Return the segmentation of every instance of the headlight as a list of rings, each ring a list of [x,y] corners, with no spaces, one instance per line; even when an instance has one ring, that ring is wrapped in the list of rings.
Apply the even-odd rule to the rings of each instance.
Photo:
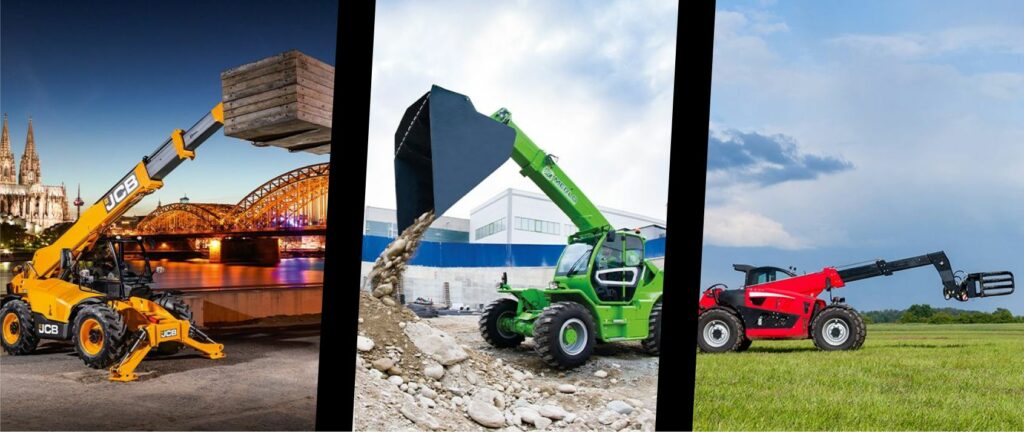
[[[558,289],[559,287],[560,286],[556,283],[558,282],[551,281],[549,284],[548,288],[551,289]]]

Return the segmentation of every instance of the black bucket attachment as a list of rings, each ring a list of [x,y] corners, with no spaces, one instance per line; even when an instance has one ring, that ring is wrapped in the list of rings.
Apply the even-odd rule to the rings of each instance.
[[[477,111],[467,96],[435,86],[407,109],[395,133],[395,173],[398,229],[401,233],[422,214],[431,210],[438,217],[510,158],[515,140],[515,130]]]
[[[961,282],[961,287],[969,298],[998,296],[1011,294],[1015,291],[1013,274],[1007,270],[1000,272],[995,272],[973,273],[969,274],[966,279]]]

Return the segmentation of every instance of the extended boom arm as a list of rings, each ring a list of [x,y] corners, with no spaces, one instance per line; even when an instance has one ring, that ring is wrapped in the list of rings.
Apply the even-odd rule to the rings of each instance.
[[[59,269],[63,249],[68,249],[76,256],[93,245],[107,228],[145,196],[162,187],[162,180],[185,159],[194,159],[194,150],[223,126],[223,104],[218,104],[200,120],[187,131],[176,129],[167,140],[150,155],[145,157],[98,201],[83,212],[80,218],[54,243],[36,251],[28,269],[13,278],[12,285],[17,291],[23,278],[51,278]]]
[[[961,301],[966,301],[970,298],[1003,295],[1011,294],[1014,290],[1013,274],[1009,272],[970,273],[965,279],[958,280],[956,275],[952,270],[949,260],[944,251],[941,251],[893,261],[877,260],[870,264],[837,270],[838,275],[844,283],[880,276],[889,276],[896,272],[931,265],[935,267],[939,274],[943,285],[943,294],[946,299],[954,298]]]
[[[512,120],[510,112],[503,108],[490,117],[514,129],[516,133],[511,157],[522,169],[521,174],[532,180],[570,219],[582,233],[611,230],[611,225],[599,210],[558,166],[555,157],[542,151]]]

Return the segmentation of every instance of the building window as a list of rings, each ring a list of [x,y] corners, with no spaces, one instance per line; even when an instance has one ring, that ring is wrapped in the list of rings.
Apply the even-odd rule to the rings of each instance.
[[[547,234],[558,235],[560,234],[560,223],[521,217],[515,217],[515,229],[523,231],[535,232]]]
[[[506,230],[505,223],[505,218],[502,218],[496,221],[478,228],[475,231],[475,238],[478,240],[502,231]]]

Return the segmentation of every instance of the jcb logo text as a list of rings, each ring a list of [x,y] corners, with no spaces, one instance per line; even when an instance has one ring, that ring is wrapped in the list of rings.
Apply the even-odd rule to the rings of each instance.
[[[107,195],[106,200],[105,209],[109,212],[130,195],[131,192],[138,188],[139,183],[134,173],[131,173]]]

